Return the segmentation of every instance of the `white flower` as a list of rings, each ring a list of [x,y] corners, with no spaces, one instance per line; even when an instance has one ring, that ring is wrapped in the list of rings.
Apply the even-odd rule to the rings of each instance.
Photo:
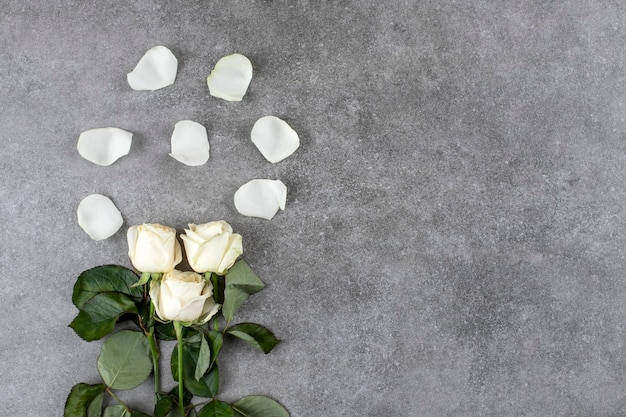
[[[243,252],[242,241],[242,235],[232,233],[232,229],[230,225],[223,221],[216,221],[199,225],[189,224],[189,229],[185,229],[186,234],[181,235],[189,264],[196,272],[200,273],[211,272],[222,276],[229,269]]]
[[[129,256],[134,267],[141,272],[156,273],[163,273],[172,271],[177,264],[181,262],[182,258],[182,253],[180,244],[176,238],[176,229],[158,224],[144,224],[130,227],[127,234],[129,249]]]
[[[210,281],[205,280],[201,275],[193,272],[182,272],[175,269],[163,275],[162,280],[152,280],[150,287],[150,296],[155,307],[155,311],[159,318],[165,321],[195,322],[201,324],[206,322],[217,313],[220,307],[213,299],[213,287]]]

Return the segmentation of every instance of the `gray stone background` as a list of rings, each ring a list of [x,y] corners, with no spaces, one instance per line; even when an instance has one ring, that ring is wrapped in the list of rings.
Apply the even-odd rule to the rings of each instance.
[[[72,286],[80,271],[109,262],[129,266],[125,230],[130,225],[156,221],[182,230],[187,223],[226,219],[244,236],[245,257],[268,287],[248,300],[236,319],[257,321],[273,330],[283,342],[267,356],[231,340],[221,360],[223,400],[231,401],[250,394],[266,394],[280,401],[296,417],[360,416],[626,416],[626,283],[624,279],[626,144],[626,3],[612,0],[439,1],[189,1],[3,0],[0,9],[0,194],[1,238],[0,414],[5,416],[60,417],[68,391],[77,382],[98,383],[95,361],[102,342],[85,343],[67,326],[77,312],[71,302]],[[231,201],[237,188],[252,178],[280,178],[288,187],[287,208],[271,221],[242,217]],[[216,60],[235,51],[249,56],[256,71],[247,95],[241,103],[228,103],[209,96],[205,81]],[[155,92],[132,92],[125,79],[144,52],[157,44],[169,47],[180,60],[176,84]],[[108,167],[95,166],[77,155],[76,142],[83,129],[117,126],[135,133],[130,154]],[[248,139],[253,122],[268,113],[283,118],[300,134],[301,146],[290,158],[272,166]],[[82,198],[94,192],[108,195],[123,213],[124,227],[108,240],[93,242],[77,224],[75,211]],[[208,127],[212,158],[202,167],[188,167],[167,156],[175,122],[191,118]],[[150,383],[125,395],[130,404],[150,413],[151,388]]]

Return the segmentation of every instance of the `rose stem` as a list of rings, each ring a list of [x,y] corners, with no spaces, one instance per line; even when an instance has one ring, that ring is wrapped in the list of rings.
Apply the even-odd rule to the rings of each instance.
[[[127,410],[128,410],[128,406],[120,399],[114,393],[110,388],[109,386],[108,388],[107,386],[106,391],[112,397],[121,405]]]
[[[155,402],[158,401],[158,395],[160,391],[159,370],[159,360],[160,354],[156,339],[154,332],[154,324],[150,329],[148,333],[148,338],[152,355],[153,363],[154,378],[154,382]],[[150,301],[150,318],[154,318],[155,309],[154,304]]]
[[[184,397],[183,374],[183,352],[182,323],[178,321],[173,322],[177,338],[178,368],[178,380],[179,384],[178,388],[179,398],[179,407],[181,416],[184,417],[185,416],[184,407]]]

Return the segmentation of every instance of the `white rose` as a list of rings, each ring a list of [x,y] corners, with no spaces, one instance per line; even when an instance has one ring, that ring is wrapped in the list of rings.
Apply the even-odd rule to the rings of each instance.
[[[230,225],[223,221],[216,221],[199,225],[189,224],[189,229],[185,229],[186,234],[181,235],[184,245],[188,261],[193,270],[199,273],[211,272],[220,275],[224,275],[227,270],[233,265],[239,256],[243,253],[242,240],[242,235],[232,233],[232,229]]]
[[[145,224],[137,226],[133,226],[129,228],[127,234],[129,250],[129,256],[133,265],[138,271],[152,273],[162,273],[171,271],[182,259],[182,253],[180,244],[176,238],[176,230],[170,227],[157,224]]]
[[[150,294],[157,316],[165,321],[195,322],[201,324],[206,322],[219,311],[220,305],[216,304],[212,296],[213,292],[213,287],[210,281],[205,280],[201,275],[193,272],[184,272],[173,270],[163,275],[162,279],[151,281]]]

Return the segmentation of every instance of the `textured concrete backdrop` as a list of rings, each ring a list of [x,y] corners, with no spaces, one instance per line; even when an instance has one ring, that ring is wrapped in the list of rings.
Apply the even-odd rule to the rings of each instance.
[[[267,284],[266,290],[252,297],[236,318],[264,323],[284,341],[267,357],[234,341],[222,359],[222,399],[229,401],[250,394],[267,394],[285,404],[293,417],[364,416],[626,416],[626,258],[626,186],[626,4],[615,0],[439,1],[189,1],[3,0],[0,9],[0,192],[1,240],[0,415],[37,417],[61,416],[65,397],[76,382],[98,383],[95,361],[102,342],[84,343],[67,326],[77,312],[71,303],[72,284],[81,271],[106,262],[130,266],[124,232],[129,225],[155,221],[182,229],[187,223],[226,219],[244,236],[245,258]],[[242,217],[231,200],[236,188],[253,178],[279,178],[288,186],[287,208],[271,221]],[[216,60],[235,51],[250,57],[256,74],[242,103],[229,103],[210,97],[204,81]],[[112,125],[135,133],[131,153],[108,168],[96,166],[78,156],[76,142],[81,130]],[[176,84],[155,92],[132,92],[125,78],[144,52],[157,44],[169,47],[180,60]],[[276,166],[266,162],[248,138],[253,122],[268,113],[283,118],[301,135],[301,148]],[[75,211],[81,199],[92,193],[107,194],[124,214],[125,227],[107,241],[93,242],[77,225]],[[212,158],[202,167],[188,167],[167,156],[173,124],[182,119],[192,119],[208,127]],[[130,403],[149,413],[150,386],[127,393]]]

